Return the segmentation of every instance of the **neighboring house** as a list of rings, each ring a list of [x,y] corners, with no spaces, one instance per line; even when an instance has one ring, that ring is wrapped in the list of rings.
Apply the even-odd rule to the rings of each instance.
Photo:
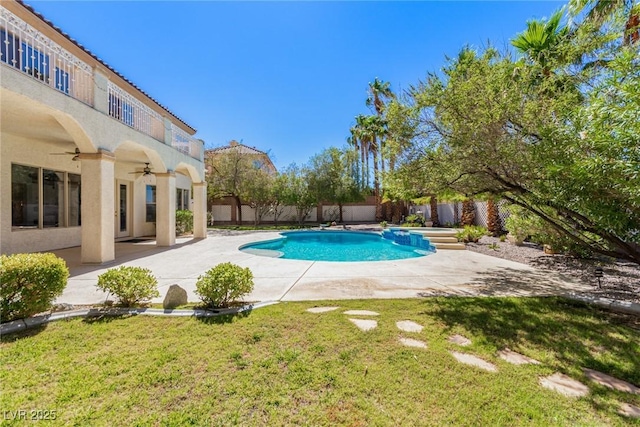
[[[82,263],[102,263],[115,259],[115,240],[142,236],[155,235],[158,246],[172,246],[175,242],[175,209],[180,208],[192,209],[194,213],[194,238],[206,238],[206,183],[204,179],[204,142],[193,137],[195,130],[20,0],[2,0],[0,8],[0,253],[45,251],[81,245]]]
[[[208,164],[207,169],[211,173],[211,167],[209,161],[213,160],[216,156],[220,156],[232,153],[240,153],[251,158],[254,166],[264,170],[273,175],[277,173],[276,167],[272,162],[267,153],[259,150],[254,147],[250,147],[233,140],[230,141],[228,146],[225,146],[207,150],[205,152],[205,161]]]

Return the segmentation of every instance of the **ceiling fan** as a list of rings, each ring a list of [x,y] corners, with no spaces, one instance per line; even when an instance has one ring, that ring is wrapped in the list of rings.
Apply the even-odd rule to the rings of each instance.
[[[73,161],[77,161],[79,158],[80,153],[80,149],[76,147],[74,151],[72,152],[68,151],[60,153],[50,153],[53,155],[73,155],[72,160]]]
[[[141,174],[144,176],[150,175],[154,172],[152,172],[150,167],[149,166],[150,163],[149,162],[145,162],[145,166],[141,171],[129,172],[129,174]]]

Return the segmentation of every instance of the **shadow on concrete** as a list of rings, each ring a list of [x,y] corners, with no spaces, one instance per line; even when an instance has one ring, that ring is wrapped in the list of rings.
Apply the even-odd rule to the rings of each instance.
[[[81,259],[81,247],[76,247],[52,251],[55,255],[64,259],[70,272],[69,278],[71,278],[98,270],[115,267],[128,262],[185,247],[199,242],[204,239],[198,239],[192,238],[186,241],[178,243],[170,247],[159,247],[155,245],[155,240],[134,243],[130,242],[115,242],[115,260],[100,264],[82,264]]]

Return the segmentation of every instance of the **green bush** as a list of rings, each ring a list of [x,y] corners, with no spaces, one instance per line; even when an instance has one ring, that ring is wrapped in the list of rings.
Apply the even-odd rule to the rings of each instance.
[[[467,225],[464,229],[457,232],[456,236],[458,240],[467,243],[471,242],[475,243],[479,241],[479,239],[485,235],[487,235],[488,231],[486,227],[481,226]]]
[[[3,322],[27,317],[49,309],[54,299],[61,295],[67,283],[69,272],[64,260],[50,253],[36,253],[32,254],[24,254],[4,255],[0,256],[0,317]]]
[[[193,232],[193,212],[189,210],[176,210],[176,235],[187,234]]]
[[[380,225],[382,228],[387,228],[388,224],[387,221],[382,221],[381,220]]]
[[[196,292],[200,297],[204,303],[211,307],[228,307],[230,303],[245,295],[253,291],[253,274],[249,268],[244,268],[228,262],[222,263],[210,269],[198,278],[196,285]]]
[[[157,281],[149,269],[139,267],[127,266],[122,266],[117,268],[113,268],[98,276],[98,280],[97,287],[101,290],[108,292],[116,296],[122,305],[127,306],[131,306],[144,300],[148,300],[154,297],[159,297],[160,295],[157,289]]]
[[[409,215],[405,218],[405,222],[400,226],[405,227],[424,227],[425,225],[425,221],[424,217],[420,215],[412,214],[413,215]]]

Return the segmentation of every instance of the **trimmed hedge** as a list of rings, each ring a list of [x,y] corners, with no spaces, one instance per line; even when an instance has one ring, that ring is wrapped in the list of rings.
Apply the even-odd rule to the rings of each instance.
[[[248,268],[243,268],[237,265],[228,262],[222,263],[210,269],[198,278],[196,285],[196,292],[204,303],[211,307],[228,307],[230,303],[247,294],[252,292],[254,285],[252,271]]]
[[[113,268],[98,276],[98,280],[97,287],[101,290],[108,292],[116,296],[122,305],[127,306],[132,306],[144,300],[148,300],[154,297],[159,297],[160,295],[157,289],[157,280],[152,274],[150,270],[142,267],[122,266],[117,268]]]
[[[52,303],[55,298],[61,295],[67,283],[69,271],[64,260],[51,253],[34,253],[32,254],[24,254],[4,255],[0,256],[0,320],[4,322],[27,317],[50,309]]]
[[[189,210],[176,210],[176,235],[188,234],[193,232],[193,212]]]

